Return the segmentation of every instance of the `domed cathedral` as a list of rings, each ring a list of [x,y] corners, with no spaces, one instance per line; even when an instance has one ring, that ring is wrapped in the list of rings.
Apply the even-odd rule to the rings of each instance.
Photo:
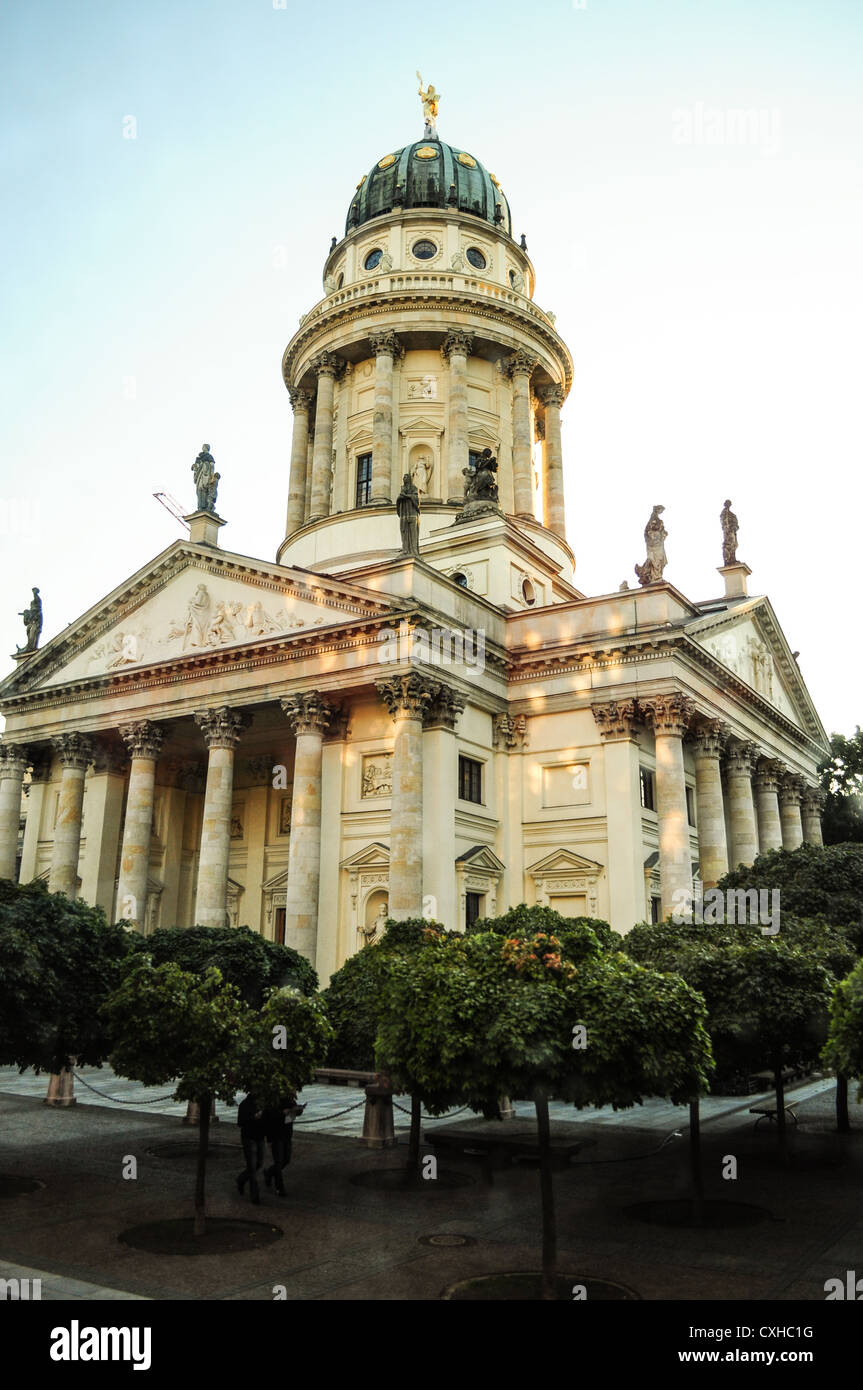
[[[770,848],[821,841],[817,768],[828,741],[768,597],[748,595],[749,566],[737,558],[738,523],[729,499],[722,509],[718,593],[693,602],[666,578],[664,507],[653,506],[633,587],[589,597],[574,585],[574,556],[566,533],[560,413],[573,384],[572,360],[550,314],[534,303],[534,270],[498,179],[472,154],[437,137],[438,93],[423,86],[424,138],[381,153],[349,198],[344,236],[333,241],[323,265],[323,297],[304,315],[281,364],[293,412],[285,535],[274,561],[241,555],[222,546],[216,461],[206,444],[192,466],[197,498],[184,535],[41,648],[41,599],[26,609],[27,639],[0,691],[6,723],[0,767],[0,877],[45,880],[51,890],[81,897],[146,933],[161,925],[244,925],[305,952],[325,980],[351,953],[378,938],[387,918],[433,917],[454,930],[523,902],[608,919],[617,930],[688,907],[728,869]]]

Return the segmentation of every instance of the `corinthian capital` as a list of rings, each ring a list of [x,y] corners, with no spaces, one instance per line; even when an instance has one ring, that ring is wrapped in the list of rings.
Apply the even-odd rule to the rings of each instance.
[[[494,716],[493,725],[493,739],[495,747],[504,748],[508,751],[517,747],[524,747],[526,743],[527,731],[527,721],[525,715],[511,715],[507,713],[501,713]]]
[[[694,739],[697,756],[716,758],[720,757],[727,733],[727,728],[720,719],[703,718],[694,730]]]
[[[23,778],[31,759],[30,751],[26,746],[5,741],[0,747],[0,778],[7,777]]]
[[[404,357],[404,350],[397,335],[393,331],[383,330],[369,333],[369,340],[372,352],[375,357],[388,356],[394,359],[400,359]]]
[[[529,377],[539,363],[539,358],[525,349],[519,348],[508,357],[504,368],[511,377],[521,374]]]
[[[92,741],[89,737],[76,732],[72,732],[54,737],[52,743],[63,767],[85,771],[93,758],[93,746]]]
[[[564,402],[565,394],[564,388],[560,385],[554,384],[542,388],[539,393],[539,399],[546,407],[561,408]]]
[[[327,351],[323,351],[311,360],[311,365],[318,377],[329,376],[335,379],[343,373],[345,365],[344,360],[336,354]]]
[[[251,717],[245,711],[226,706],[196,711],[194,717],[201,730],[208,749],[220,748],[233,749],[237,746],[243,731],[251,723]]]
[[[335,714],[335,706],[316,691],[311,691],[281,698],[281,706],[291,724],[295,736],[306,734],[323,734]]]
[[[639,700],[640,710],[653,729],[655,735],[672,735],[682,737],[688,728],[695,712],[695,703],[691,698],[679,692],[671,692],[670,694],[657,696]]]
[[[779,801],[789,805],[800,805],[802,800],[805,786],[803,778],[795,774],[787,773],[782,779],[779,785]]]
[[[411,673],[375,683],[376,692],[395,720],[401,712],[411,718],[422,719],[429,707],[439,694],[442,683],[415,673]]]
[[[295,388],[288,388],[288,392],[292,407],[295,412],[302,410],[307,412],[310,408],[313,398],[312,392],[303,389]]]
[[[146,720],[132,722],[120,727],[119,731],[132,758],[143,758],[156,760],[160,754],[165,732],[159,724]]]
[[[472,334],[458,329],[450,329],[441,346],[441,355],[447,362],[453,353],[469,357],[472,351],[474,338]]]
[[[463,711],[467,700],[464,695],[445,684],[442,684],[439,693],[434,697],[425,714],[424,728],[442,728],[454,731],[459,717]]]
[[[601,737],[605,741],[631,740],[635,735],[634,728],[638,715],[635,699],[613,701],[605,704],[592,706],[592,712]]]
[[[733,775],[750,776],[760,756],[760,751],[755,743],[735,738],[731,738],[728,742],[726,749],[726,762],[728,772]]]
[[[781,761],[762,757],[757,763],[754,777],[755,785],[759,790],[773,793],[777,792],[786,769]]]
[[[804,808],[811,814],[820,815],[826,799],[826,795],[822,789],[816,786],[809,785],[804,788],[802,803]]]

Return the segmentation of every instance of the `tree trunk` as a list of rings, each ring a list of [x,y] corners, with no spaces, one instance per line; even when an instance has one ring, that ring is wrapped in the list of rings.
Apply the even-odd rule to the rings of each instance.
[[[694,1096],[689,1103],[689,1150],[691,1175],[695,1199],[695,1219],[698,1226],[703,1225],[704,1209],[704,1191],[700,1120],[700,1099]]]
[[[851,1129],[848,1104],[848,1076],[837,1072],[836,1081],[836,1116],[837,1130],[841,1133],[849,1133]]]
[[[542,1214],[542,1300],[556,1300],[557,1255],[556,1250],[556,1227],[552,1173],[548,1099],[545,1092],[536,1092],[534,1099],[536,1112],[540,1167],[540,1179]]]
[[[205,1187],[206,1165],[209,1137],[211,1094],[205,1093],[197,1098],[199,1109],[199,1139],[196,1176],[194,1229],[195,1236],[203,1236],[206,1232],[206,1208]]]
[[[776,1113],[777,1133],[779,1152],[783,1159],[787,1161],[788,1156],[787,1141],[786,1116],[785,1110],[783,1070],[781,1060],[774,1061],[774,1072],[776,1103]]]
[[[411,1096],[411,1117],[408,1160],[408,1174],[412,1180],[419,1177],[420,1159],[421,1113],[421,1103],[419,1097]]]

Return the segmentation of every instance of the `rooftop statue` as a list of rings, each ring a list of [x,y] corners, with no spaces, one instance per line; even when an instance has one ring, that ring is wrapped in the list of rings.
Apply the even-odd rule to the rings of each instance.
[[[26,646],[15,649],[17,655],[34,652],[37,650],[39,637],[41,633],[43,620],[42,606],[39,588],[33,587],[32,591],[33,597],[30,605],[18,614],[24,621],[27,637]]]
[[[439,108],[440,94],[436,92],[434,86],[430,83],[427,89],[423,90],[421,74],[418,70],[416,74],[419,81],[419,95],[422,102],[425,123],[424,132],[424,138],[431,139],[438,139],[436,120]]]
[[[409,474],[403,475],[403,485],[395,504],[399,519],[402,545],[401,554],[419,556],[419,524],[420,504],[418,491]]]
[[[498,503],[497,471],[498,463],[490,448],[484,448],[478,459],[475,468],[462,470],[465,477],[465,502],[476,501]]]
[[[736,554],[738,530],[738,519],[731,509],[731,499],[726,499],[720,517],[723,535],[723,541],[722,550],[724,567],[738,563]]]
[[[641,565],[636,564],[634,569],[642,587],[661,581],[667,561],[664,543],[668,534],[661,519],[661,513],[665,510],[663,505],[655,505],[645,529],[644,535],[647,553],[646,561]]]
[[[220,475],[215,470],[215,462],[209,451],[209,445],[205,443],[195,461],[192,468],[197,494],[197,510],[209,512],[215,515],[215,506]]]

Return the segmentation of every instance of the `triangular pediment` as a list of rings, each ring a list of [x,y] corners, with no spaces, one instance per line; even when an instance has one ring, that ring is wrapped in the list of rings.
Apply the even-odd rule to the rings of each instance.
[[[388,847],[380,842],[374,842],[341,861],[340,867],[348,870],[389,869],[390,861],[390,852]]]
[[[504,872],[505,866],[488,846],[476,846],[458,857],[455,862],[463,865],[472,872],[482,871],[498,874]]]
[[[390,618],[400,605],[342,581],[295,568],[268,564],[212,548],[178,542],[49,642],[0,685],[0,694],[19,693],[98,678],[255,643],[305,638],[351,622]]]
[[[748,686],[789,720],[820,742],[826,742],[826,736],[795,659],[783,634],[769,600],[762,596],[745,600],[730,607],[694,619],[685,626],[688,634]]]
[[[271,892],[286,887],[288,880],[288,869],[286,868],[263,883],[263,892]]]
[[[567,849],[560,849],[554,851],[533,865],[528,867],[527,871],[532,877],[554,875],[575,875],[588,876],[597,875],[603,871],[604,866],[597,862],[590,860]]]

